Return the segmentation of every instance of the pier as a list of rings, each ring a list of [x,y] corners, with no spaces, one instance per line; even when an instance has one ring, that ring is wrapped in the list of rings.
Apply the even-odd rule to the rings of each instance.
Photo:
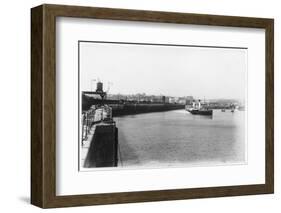
[[[105,105],[109,106],[112,110],[112,113],[113,117],[120,116],[136,114],[144,113],[159,112],[168,111],[172,110],[183,109],[185,108],[185,104],[168,103],[159,101],[160,102],[152,102],[154,103],[143,101],[133,101],[117,100],[113,100],[103,99],[105,100],[95,98],[85,95],[87,93],[84,93],[82,97],[82,108],[84,111],[89,109],[91,106],[96,105]]]
[[[105,104],[103,101],[106,94],[103,90],[103,86],[101,82],[98,82],[96,91],[92,92],[92,91],[86,93],[91,94],[95,94],[100,96],[102,101],[98,104],[94,105],[94,104],[87,110],[82,112],[82,142],[81,159],[80,166],[85,168],[102,167],[114,167],[118,166],[118,130],[112,117],[112,108]]]
[[[110,108],[105,106],[95,109],[93,108],[83,114],[82,142],[81,159],[81,166],[85,168],[100,167],[116,167],[118,164],[118,130],[113,120]]]
[[[95,127],[95,130],[92,138],[91,139],[86,157],[84,163],[84,167],[86,168],[99,167],[116,167],[118,164],[118,129],[114,126],[116,125],[108,124],[100,124]]]

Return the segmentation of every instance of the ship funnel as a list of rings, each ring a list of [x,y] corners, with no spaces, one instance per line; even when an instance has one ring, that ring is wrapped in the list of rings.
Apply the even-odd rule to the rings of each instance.
[[[194,108],[195,108],[195,104],[196,104],[194,100],[193,99],[192,106]]]

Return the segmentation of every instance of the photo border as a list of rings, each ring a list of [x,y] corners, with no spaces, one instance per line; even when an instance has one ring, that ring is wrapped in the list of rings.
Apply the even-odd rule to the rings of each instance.
[[[190,47],[194,48],[198,48],[221,49],[245,50],[247,50],[245,55],[248,55],[248,47],[240,46],[220,46],[198,45],[176,44],[170,43],[166,44],[162,43],[152,43],[130,42],[105,41],[89,40],[78,40],[78,97],[78,172],[89,172],[93,171],[104,170],[117,169],[117,167],[108,167],[100,168],[94,167],[86,169],[81,166],[81,128],[81,108],[82,102],[81,98],[82,96],[80,88],[81,87],[80,82],[81,71],[80,67],[81,63],[81,52],[80,43],[84,43],[105,44],[130,45],[148,46],[175,47],[190,48]],[[243,165],[248,164],[248,152],[247,154],[248,147],[248,143],[247,132],[245,133],[244,140],[245,158],[245,162],[241,163],[230,163],[229,166],[236,165]],[[247,122],[248,118],[248,113],[246,110],[246,117],[244,121],[245,126],[245,130],[247,131],[248,127],[248,123]],[[247,93],[248,89],[248,85],[246,85],[245,90],[245,94],[246,106],[248,106]],[[162,169],[166,167],[149,167],[146,169]],[[248,60],[247,62],[247,71],[245,75],[246,81],[248,78]],[[221,164],[215,164],[213,165],[211,164],[206,166],[223,166]],[[169,166],[169,168],[179,168],[183,166]],[[136,167],[131,168],[126,169],[139,169]],[[119,170],[127,168],[122,168],[118,167]],[[189,166],[192,167],[199,167],[198,166]],[[145,168],[140,168],[143,169]]]

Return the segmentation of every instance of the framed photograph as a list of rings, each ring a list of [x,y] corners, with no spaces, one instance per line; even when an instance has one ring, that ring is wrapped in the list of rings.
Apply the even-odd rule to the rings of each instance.
[[[274,19],[163,12],[58,5],[42,5],[31,9],[31,113],[31,203],[42,208],[170,200],[274,193]]]

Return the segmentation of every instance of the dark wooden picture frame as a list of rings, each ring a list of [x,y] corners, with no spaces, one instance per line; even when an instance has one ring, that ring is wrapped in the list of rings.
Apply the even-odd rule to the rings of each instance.
[[[212,197],[246,195],[274,193],[274,19],[239,17],[208,15],[162,12],[118,9],[100,8],[72,6],[54,5],[42,5],[31,9],[31,203],[43,208],[107,204],[140,202]],[[265,167],[265,184],[215,187],[184,189],[113,193],[79,195],[61,196],[56,196],[56,66],[56,17],[67,17],[101,19],[168,23],[222,26],[256,28],[260,28],[265,29],[266,61],[266,113],[265,126],[266,124],[265,151],[266,160]]]

